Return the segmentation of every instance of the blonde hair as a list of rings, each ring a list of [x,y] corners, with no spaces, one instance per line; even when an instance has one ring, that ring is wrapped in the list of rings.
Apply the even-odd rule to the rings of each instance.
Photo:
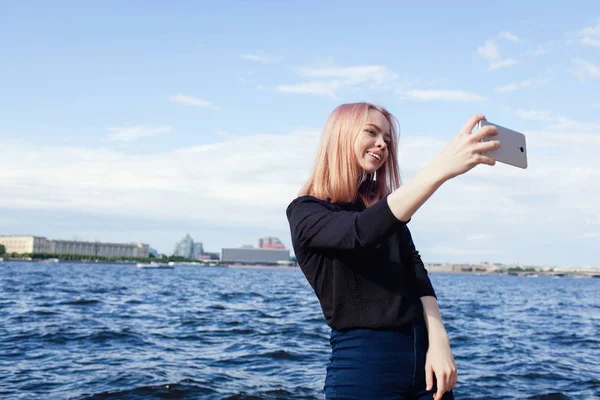
[[[368,208],[372,205],[399,187],[401,183],[397,154],[398,130],[398,123],[394,116],[384,108],[368,103],[359,103],[343,104],[337,107],[329,116],[321,136],[318,150],[314,166],[307,182],[300,191],[299,196],[308,195],[335,203],[352,203],[359,196]],[[357,137],[367,122],[369,110],[378,110],[387,120],[390,127],[390,142],[388,146],[388,158],[384,165],[377,170],[375,174],[365,174],[359,164],[355,153],[354,146]]]

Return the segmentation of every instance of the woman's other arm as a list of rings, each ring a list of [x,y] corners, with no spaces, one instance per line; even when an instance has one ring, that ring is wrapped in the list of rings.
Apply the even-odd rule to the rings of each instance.
[[[437,390],[434,396],[434,400],[441,400],[444,393],[451,390],[456,384],[457,380],[457,369],[451,349],[448,336],[442,320],[438,304],[436,298],[431,296],[421,297],[428,334],[429,345],[426,357],[425,369],[427,390],[433,389],[434,375],[436,379]]]

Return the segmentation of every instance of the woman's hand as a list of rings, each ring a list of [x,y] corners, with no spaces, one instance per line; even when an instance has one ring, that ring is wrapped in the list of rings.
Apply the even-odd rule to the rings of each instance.
[[[479,142],[485,137],[498,134],[497,128],[489,125],[480,129],[474,133],[470,133],[477,123],[485,118],[482,114],[471,118],[463,127],[456,137],[424,168],[411,180],[397,189],[386,198],[392,214],[400,221],[408,221],[433,193],[446,181],[471,169],[476,165],[484,163],[490,165],[495,165],[495,160],[481,153],[498,148],[500,144],[498,141]]]
[[[492,141],[480,142],[486,137],[498,134],[497,128],[493,126],[487,125],[472,133],[473,128],[477,125],[478,122],[486,118],[482,115],[477,115],[470,118],[460,131],[444,149],[435,158],[430,165],[438,174],[441,174],[441,179],[445,181],[462,174],[480,164],[486,164],[491,166],[495,164],[495,160],[482,154],[488,151],[496,149],[500,147],[500,141]]]
[[[457,368],[449,344],[446,340],[441,340],[437,341],[433,338],[433,342],[429,342],[429,347],[426,356],[425,370],[426,382],[426,391],[432,390],[434,381],[434,375],[435,375],[437,390],[433,398],[435,400],[441,400],[445,392],[449,391],[456,385],[457,379]]]

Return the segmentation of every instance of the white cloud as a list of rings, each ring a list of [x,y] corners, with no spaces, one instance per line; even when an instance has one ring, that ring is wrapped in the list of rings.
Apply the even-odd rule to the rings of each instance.
[[[89,212],[101,215],[124,216],[149,220],[184,220],[189,224],[209,223],[231,229],[238,227],[254,228],[258,231],[287,232],[285,208],[304,182],[312,166],[319,138],[319,129],[296,131],[286,134],[259,134],[242,137],[227,137],[216,143],[160,153],[133,156],[107,149],[89,149],[38,145],[34,149],[27,143],[7,142],[0,149],[0,207],[8,211],[38,209],[53,211]],[[600,144],[600,125],[586,133],[574,129],[526,132],[529,151],[529,169],[523,170],[501,164],[494,167],[480,166],[467,174],[445,184],[412,219],[411,228],[416,235],[425,260],[463,260],[474,254],[480,259],[502,262],[525,259],[527,254],[514,252],[526,240],[528,251],[540,257],[548,254],[547,243],[560,241],[566,246],[583,244],[569,241],[569,229],[580,234],[592,230],[595,225],[585,224],[591,217],[596,222],[600,200],[600,163],[595,150]],[[399,158],[405,180],[409,180],[446,145],[451,138],[430,137],[416,133],[401,138]],[[486,235],[494,235],[493,248],[477,245],[487,239]],[[572,255],[558,254],[564,262],[570,262]]]
[[[537,46],[534,50],[531,50],[526,53],[527,55],[535,57],[543,55],[549,53],[549,50],[555,45],[552,43],[544,43],[546,44],[541,44]]]
[[[177,94],[168,97],[171,102],[187,106],[200,107],[208,107],[212,106],[212,103],[206,100],[200,98],[189,96],[182,94]]]
[[[480,46],[477,50],[477,54],[482,58],[488,62],[488,68],[490,71],[508,67],[514,65],[519,62],[515,60],[510,58],[501,58],[499,52],[497,45],[491,40],[488,40],[484,45]]]
[[[589,143],[596,142],[596,146],[600,145],[600,136],[596,136],[599,131],[600,133],[600,124],[588,123],[577,121],[563,117],[553,122],[544,128],[550,132],[555,132],[552,134],[556,135],[556,132],[570,132],[571,140],[580,142],[581,143]]]
[[[494,70],[509,67],[517,64],[519,62],[515,60],[508,58],[509,59],[494,60],[489,62],[489,68],[490,70]]]
[[[424,101],[459,101],[463,102],[476,101],[480,101],[485,99],[484,97],[476,94],[457,90],[410,90],[400,93],[409,98]]]
[[[517,82],[510,83],[496,88],[496,92],[503,93],[511,92],[520,89],[531,87],[533,83],[533,80],[529,79],[528,80],[524,80]]]
[[[572,61],[573,66],[575,67],[574,72],[575,75],[578,80],[583,81],[587,80],[588,78],[595,79],[600,78],[600,67],[596,65],[586,61],[578,59]]]
[[[482,46],[480,46],[477,50],[478,55],[483,58],[487,60],[492,60],[496,59],[500,56],[499,55],[497,47],[494,42],[490,41],[488,41]]]
[[[526,120],[538,121],[549,122],[555,122],[565,120],[565,117],[551,111],[544,110],[526,109],[518,109],[516,112],[519,117]]]
[[[579,144],[596,142],[600,146],[600,136],[595,136],[597,132],[600,132],[600,124],[577,121],[555,112],[548,110],[524,109],[517,109],[515,112],[520,118],[531,121],[544,122],[543,129],[546,130],[547,134],[556,136],[557,132],[569,132],[570,140],[578,142]]]
[[[479,241],[491,239],[492,235],[488,233],[473,233],[475,234],[470,234],[466,236],[466,240],[469,241]]]
[[[264,64],[269,64],[273,63],[277,61],[277,59],[269,55],[265,54],[242,54],[240,57],[245,60],[249,61],[258,62]]]
[[[383,65],[368,65],[366,66],[338,67],[305,67],[296,69],[297,74],[303,78],[309,78],[309,81],[276,86],[276,90],[281,92],[298,93],[331,96],[336,96],[340,91],[360,88],[385,87],[389,88],[394,84],[398,75]]]
[[[455,247],[451,246],[438,246],[430,248],[429,247],[428,252],[435,254],[440,254],[445,256],[452,255],[457,255],[464,256],[470,254],[470,249],[460,248]]]
[[[517,109],[515,113],[521,118],[527,120],[546,123],[542,126],[549,138],[552,137],[559,141],[568,140],[578,144],[578,145],[596,143],[597,146],[600,146],[600,136],[596,136],[596,133],[600,132],[600,124],[583,122],[571,119],[565,116],[555,112],[547,110],[525,109]],[[567,134],[560,132],[570,132]],[[569,136],[567,139],[565,135]]]
[[[504,39],[510,41],[517,43],[521,41],[520,40],[519,37],[510,32],[506,31],[500,33],[499,36]]]
[[[387,67],[378,65],[370,65],[366,66],[338,67],[299,68],[297,71],[301,76],[313,78],[329,78],[338,79],[354,83],[373,82],[379,84],[383,84],[388,82],[397,78],[397,74],[389,70]]]
[[[530,52],[530,55],[534,56],[538,56],[543,55],[548,53],[548,49],[546,47],[542,46],[538,46],[536,49]]]
[[[0,185],[3,191],[0,207],[82,211],[155,218],[175,218],[231,224],[268,224],[273,221],[280,222],[284,216],[279,208],[294,196],[306,175],[317,144],[318,131],[298,131],[288,135],[274,135],[260,134],[249,137],[230,138],[215,144],[198,146],[164,153],[132,156],[106,149],[89,149],[58,147],[38,148],[31,151],[25,143],[11,148],[12,156],[4,146],[0,164]],[[39,173],[39,163],[52,153],[52,160],[44,170],[44,179]],[[17,162],[9,171],[4,166]]]
[[[600,161],[594,155],[600,143],[600,125],[593,134],[580,134],[571,130],[553,133],[546,131],[525,132],[527,138],[529,169],[523,170],[499,163],[495,167],[479,166],[465,175],[445,184],[427,203],[412,220],[412,228],[419,227],[415,235],[423,250],[423,259],[439,261],[454,260],[458,261],[476,258],[505,262],[523,262],[530,250],[539,252],[538,261],[529,257],[530,263],[539,264],[540,259],[554,251],[546,247],[560,237],[565,237],[561,230],[565,225],[574,236],[569,245],[579,246],[582,254],[588,254],[579,263],[599,264],[591,248],[577,242],[577,234],[586,229],[584,221],[589,220],[590,216],[597,215],[600,202]],[[431,159],[447,142],[439,139],[436,147],[433,143],[425,147],[416,147],[411,143],[404,143],[400,159],[409,166],[407,175],[414,176],[418,170],[412,166],[422,167],[425,161]],[[551,256],[545,258],[547,264],[570,262],[567,257],[563,257],[558,249]],[[481,247],[476,239],[484,240],[483,234],[494,234],[494,248]],[[427,237],[434,237],[434,241],[428,241]],[[465,240],[465,231],[469,240]]]
[[[337,81],[331,81],[327,82],[313,82],[303,83],[288,85],[280,85],[276,87],[277,91],[285,93],[291,93],[308,94],[329,96],[334,97],[337,91],[344,87],[344,83]]]
[[[137,125],[139,126],[121,127],[110,127],[108,136],[110,140],[115,141],[124,141],[122,142],[134,141],[141,138],[158,136],[165,133],[172,131],[172,127],[166,126],[159,126]]]
[[[578,34],[579,39],[579,43],[589,46],[600,47],[600,22],[594,26],[587,27],[581,30]]]
[[[481,254],[489,255],[498,254],[501,252],[495,249],[480,249],[476,247],[463,247],[461,248],[453,246],[436,246],[431,248],[427,249],[428,252],[438,255],[449,256],[467,256]]]
[[[552,81],[550,72],[547,72],[545,77],[538,73],[538,78],[530,78],[500,86],[496,88],[496,91],[500,93],[505,93],[524,89],[528,88],[533,89],[541,87],[548,84]]]

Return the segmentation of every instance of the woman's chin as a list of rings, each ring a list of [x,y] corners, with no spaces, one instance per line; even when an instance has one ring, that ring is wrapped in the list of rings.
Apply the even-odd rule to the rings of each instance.
[[[379,165],[375,165],[371,164],[366,166],[365,165],[364,172],[367,174],[373,174],[383,166],[383,164]]]

